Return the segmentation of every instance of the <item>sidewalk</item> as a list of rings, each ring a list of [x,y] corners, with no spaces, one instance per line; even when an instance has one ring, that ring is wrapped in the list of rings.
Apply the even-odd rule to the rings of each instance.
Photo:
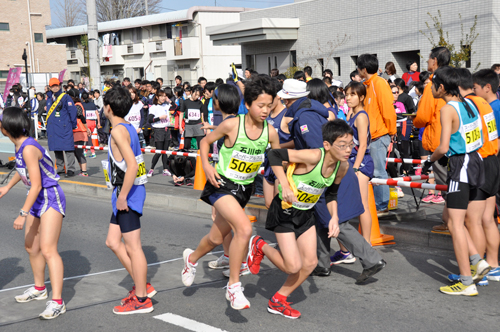
[[[417,212],[411,189],[403,188],[406,197],[399,199],[398,209],[385,214],[379,218],[381,232],[395,236],[396,243],[400,242],[427,247],[446,249],[453,249],[450,235],[431,233],[432,226],[437,225],[441,222],[441,214],[444,204],[422,204]],[[212,207],[198,199],[202,192],[186,186],[174,187],[172,178],[162,175],[161,157],[155,169],[155,175],[148,179],[146,186],[147,194],[145,206],[189,214],[203,214],[210,218]],[[61,178],[60,184],[66,194],[74,194],[86,196],[98,199],[110,199],[111,191],[106,188],[101,162],[107,158],[107,153],[102,151],[96,151],[97,159],[87,159],[89,177],[76,176],[69,178]],[[266,222],[267,211],[263,198],[252,197],[245,210],[249,214],[257,217],[257,222],[262,225]],[[144,158],[148,170],[151,163],[152,155],[147,153]],[[0,159],[5,163],[12,154],[0,153]],[[4,179],[8,170],[4,168],[0,168],[0,182]],[[413,189],[418,201],[422,192],[418,189]],[[357,226],[357,220],[352,220],[352,224]],[[41,144],[46,146],[46,141],[41,140]]]

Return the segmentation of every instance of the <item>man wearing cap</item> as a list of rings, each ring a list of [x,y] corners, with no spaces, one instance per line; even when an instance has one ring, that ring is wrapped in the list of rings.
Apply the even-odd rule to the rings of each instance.
[[[74,176],[76,170],[74,148],[73,129],[77,128],[77,109],[73,102],[72,98],[61,91],[60,82],[57,78],[50,78],[49,85],[50,90],[47,94],[47,104],[46,108],[47,112],[47,130],[48,144],[49,150],[55,153],[57,169],[58,173],[64,173],[64,166],[66,166],[66,177]],[[65,161],[64,155],[66,155],[66,164]]]
[[[325,106],[317,101],[306,98],[310,91],[306,91],[307,83],[292,79],[284,80],[283,89],[278,92],[278,96],[283,99],[287,108],[285,115],[285,121],[292,119],[289,123],[289,130],[297,150],[323,148],[322,125],[328,121],[328,111]],[[378,266],[383,258],[372,248],[355,228],[346,221],[358,216],[364,212],[357,178],[351,166],[342,180],[338,190],[338,219],[340,231],[338,239],[346,248],[361,259],[365,271]],[[317,241],[318,265],[311,275],[326,276],[330,275],[330,238],[328,238],[328,225],[332,217],[327,208],[324,193],[315,206],[315,215],[317,223],[318,243]]]

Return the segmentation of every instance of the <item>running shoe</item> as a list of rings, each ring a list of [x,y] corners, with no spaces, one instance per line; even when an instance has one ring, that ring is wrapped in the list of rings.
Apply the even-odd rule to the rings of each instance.
[[[151,299],[147,298],[142,304],[135,295],[131,299],[122,305],[114,307],[113,312],[118,315],[127,315],[141,313],[151,313],[154,309]]]
[[[276,300],[273,295],[273,297],[269,300],[267,309],[269,313],[285,316],[284,317],[292,319],[296,319],[300,317],[301,313],[297,310],[294,309],[290,307],[291,302],[281,301]]]
[[[87,154],[86,150],[84,150],[83,155],[86,159],[87,156]]]
[[[421,168],[415,168],[415,175],[421,175]]]
[[[136,289],[135,284],[132,289],[132,290],[129,291],[126,297],[121,300],[121,304],[123,305],[129,300],[133,298],[136,294]],[[146,288],[147,295],[150,299],[151,298],[158,293],[157,292],[153,286],[149,283],[147,283],[147,290]]]
[[[339,250],[332,256],[330,258],[331,261],[330,266],[334,265],[343,264],[351,264],[355,262],[356,258],[349,252],[344,253],[340,250]]]
[[[461,282],[460,281],[452,285],[440,287],[440,292],[450,295],[457,295],[474,296],[478,295],[477,289],[475,284],[472,284],[468,286],[466,286]]]
[[[193,186],[193,180],[191,179],[185,179],[185,181],[184,181],[186,186]]]
[[[183,284],[186,286],[191,286],[194,280],[196,271],[195,267],[199,264],[198,263],[194,264],[194,265],[189,262],[189,257],[193,251],[192,249],[185,249],[183,253],[184,266],[181,275]]]
[[[429,194],[421,200],[423,201],[421,202],[426,203],[432,203],[432,201],[435,197],[435,195],[433,194]]]
[[[91,159],[95,159],[96,158],[96,154],[94,153],[93,152],[89,158]]]
[[[484,278],[480,280],[477,284],[479,286],[488,286],[489,284],[487,277],[486,275],[485,277],[482,277]]]
[[[166,176],[171,176],[172,175],[168,169],[164,169],[163,171],[163,175]]]
[[[80,172],[80,174],[79,175],[84,177],[88,177],[89,176],[87,172]]]
[[[183,185],[183,182],[174,182],[174,186],[178,186],[179,187]]]
[[[47,299],[47,289],[42,290],[44,291],[39,291],[34,288],[36,287],[30,287],[24,291],[22,295],[16,296],[15,295],[15,300],[20,303],[31,302],[29,301],[36,300],[43,300]]]
[[[227,285],[226,290],[226,299],[231,302],[230,303],[232,308],[237,310],[241,310],[250,308],[250,304],[248,300],[246,298],[243,293],[243,287],[241,287],[241,282],[239,282],[232,285],[231,286]]]
[[[229,258],[223,254],[217,260],[211,261],[208,264],[209,268],[214,269],[225,269],[229,268]]]
[[[262,246],[261,242],[266,242],[260,236],[256,235],[250,239],[249,244],[249,248],[247,258],[247,262],[249,270],[252,274],[257,274],[260,270],[260,266],[261,262],[264,257],[264,253],[260,246]]]
[[[148,173],[147,172],[147,177],[152,177],[154,172],[154,169],[150,169]]]
[[[440,195],[435,195],[433,199],[430,201],[434,204],[443,204],[445,203],[445,199]]]
[[[500,281],[500,267],[496,267],[496,268],[491,269],[486,276],[488,280],[493,281]]]
[[[50,301],[46,302],[47,308],[38,316],[42,319],[47,319],[45,320],[53,319],[57,317],[61,314],[64,314],[66,311],[65,303],[64,302],[60,305],[55,301]]]
[[[401,187],[397,186],[396,185],[397,193],[398,198],[403,198],[404,196],[404,192],[403,192]]]
[[[249,269],[247,264],[246,263],[242,263],[241,266],[239,276],[242,276],[251,274],[250,270]],[[229,278],[230,276],[230,271],[231,270],[227,269],[222,272],[225,277]]]
[[[475,265],[471,265],[471,275],[472,273],[474,283],[477,283],[483,279],[488,273],[491,269],[491,266],[483,259],[482,259]]]

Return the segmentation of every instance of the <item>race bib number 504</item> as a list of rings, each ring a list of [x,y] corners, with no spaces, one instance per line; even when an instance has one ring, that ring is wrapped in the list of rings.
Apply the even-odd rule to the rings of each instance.
[[[264,154],[255,155],[251,155],[241,152],[233,151],[227,172],[227,176],[232,179],[239,180],[247,180],[255,177],[261,165],[264,161]]]

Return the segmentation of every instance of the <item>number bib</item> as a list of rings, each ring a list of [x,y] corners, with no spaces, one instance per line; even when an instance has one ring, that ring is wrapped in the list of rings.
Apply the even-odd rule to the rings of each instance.
[[[469,153],[475,151],[481,147],[482,146],[481,133],[477,121],[463,126],[464,127],[466,146],[466,153]]]
[[[189,109],[187,110],[188,114],[188,120],[191,121],[195,121],[200,119],[200,110],[198,109]]]
[[[488,132],[489,141],[492,141],[498,138],[498,134],[497,130],[496,121],[494,115],[494,113],[490,113],[483,116],[484,120],[487,126]]]
[[[300,209],[304,209],[308,210],[314,207],[317,202],[322,194],[325,188],[315,188],[304,183],[301,181],[297,187],[298,192],[297,197],[297,202],[293,202],[293,206]]]
[[[86,111],[86,115],[85,116],[87,120],[97,120],[97,118],[96,111],[94,110],[90,110],[92,111]]]
[[[16,169],[21,178],[21,180],[25,186],[28,190],[29,191],[31,187],[31,182],[27,173],[27,172],[26,168],[24,168],[16,167]]]
[[[113,184],[112,186],[108,171],[109,164],[107,160],[102,160],[101,162],[103,169],[103,171],[107,188],[112,190],[113,188]]]
[[[251,155],[241,152],[233,151],[231,157],[228,169],[226,174],[228,178],[238,180],[246,180],[251,179],[255,177],[261,165],[264,161],[264,154],[255,155]]]
[[[138,169],[136,177],[134,181],[134,185],[142,185],[146,183],[147,183],[147,175],[145,163],[143,157],[142,153],[141,155],[135,157],[136,160],[138,165]]]

